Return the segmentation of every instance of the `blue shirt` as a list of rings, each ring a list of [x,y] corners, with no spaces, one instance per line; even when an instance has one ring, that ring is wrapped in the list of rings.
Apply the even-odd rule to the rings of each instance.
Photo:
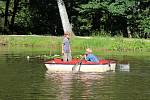
[[[88,54],[86,57],[86,59],[87,61],[96,62],[98,63],[99,62],[98,58],[94,55],[92,54]]]
[[[69,40],[65,37],[63,40],[63,47],[64,53],[69,53],[70,51],[70,47]]]

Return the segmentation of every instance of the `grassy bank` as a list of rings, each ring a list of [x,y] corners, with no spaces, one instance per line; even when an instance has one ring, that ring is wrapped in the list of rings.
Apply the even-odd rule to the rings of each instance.
[[[72,51],[80,52],[84,52],[85,48],[89,47],[93,49],[93,51],[97,53],[99,52],[103,53],[105,52],[110,53],[114,51],[127,53],[128,52],[149,52],[150,50],[150,40],[138,39],[130,39],[119,37],[114,38],[110,37],[73,37],[75,38],[71,38],[71,43]],[[56,51],[54,50],[60,51],[61,47],[62,39],[62,37],[48,36],[2,36],[1,34],[0,39],[0,44],[1,46],[18,47],[30,47],[43,49],[46,48],[52,51]]]

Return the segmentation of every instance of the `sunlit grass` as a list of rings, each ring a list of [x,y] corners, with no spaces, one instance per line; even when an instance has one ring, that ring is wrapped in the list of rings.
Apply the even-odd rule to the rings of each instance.
[[[130,39],[119,37],[113,37],[115,38],[109,37],[103,37],[98,36],[94,37],[74,37],[70,39],[72,52],[75,53],[84,53],[86,48],[92,48],[93,52],[97,54],[105,54],[103,53],[120,55],[120,52],[124,54],[130,54],[134,52],[137,52],[142,54],[144,52],[150,52],[150,40],[138,39]],[[15,48],[16,47],[28,47],[37,48],[40,50],[50,51],[51,53],[55,52],[59,52],[61,51],[62,37],[50,36],[12,36],[2,36],[4,35],[0,36],[0,45],[4,45]]]

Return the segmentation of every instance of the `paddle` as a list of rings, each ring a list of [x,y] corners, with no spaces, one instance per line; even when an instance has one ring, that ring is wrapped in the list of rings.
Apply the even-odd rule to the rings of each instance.
[[[80,60],[72,67],[72,71],[74,72],[77,66],[80,65],[79,68],[78,72],[79,70],[80,72],[80,66],[81,68],[82,61],[84,57],[83,55]]]

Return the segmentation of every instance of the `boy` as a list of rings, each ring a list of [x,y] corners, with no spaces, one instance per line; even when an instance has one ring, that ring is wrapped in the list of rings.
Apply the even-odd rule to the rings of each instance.
[[[71,61],[72,60],[71,51],[69,40],[70,39],[69,34],[67,31],[65,34],[64,32],[64,37],[62,45],[62,50],[63,60],[64,62]]]

